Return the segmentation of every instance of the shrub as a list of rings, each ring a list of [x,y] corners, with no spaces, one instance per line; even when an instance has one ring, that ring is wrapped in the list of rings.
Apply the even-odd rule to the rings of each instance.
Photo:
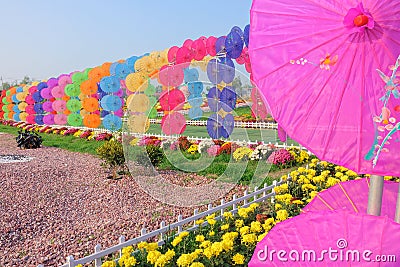
[[[179,144],[179,148],[184,151],[188,150],[191,145],[191,143],[186,136],[180,136],[178,140]]]
[[[294,159],[292,155],[285,149],[280,149],[278,150],[273,152],[268,158],[267,162],[274,164],[280,167],[282,167],[287,164],[289,164],[294,161]]]
[[[99,157],[104,161],[103,166],[106,167],[110,168],[112,172],[112,178],[117,178],[117,169],[124,166],[125,162],[123,147],[121,143],[113,139],[111,139],[99,147],[96,151]]]
[[[147,145],[146,147],[146,151],[151,163],[154,165],[152,166],[158,166],[164,159],[164,155],[162,150],[160,146],[156,145]]]

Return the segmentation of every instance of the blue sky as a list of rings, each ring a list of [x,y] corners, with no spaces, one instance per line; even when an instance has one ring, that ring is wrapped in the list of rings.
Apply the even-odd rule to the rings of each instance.
[[[165,49],[174,45],[181,46],[186,39],[196,39],[201,36],[217,36],[226,35],[235,24],[242,28],[249,23],[250,15],[251,0],[203,0],[199,1],[181,0],[75,0],[61,1],[40,0],[36,1],[20,0],[7,1],[1,0],[1,6],[0,27],[2,38],[0,53],[0,75],[4,81],[20,80],[26,75],[38,79],[46,79],[61,74],[99,65],[107,61],[112,62],[148,52]]]

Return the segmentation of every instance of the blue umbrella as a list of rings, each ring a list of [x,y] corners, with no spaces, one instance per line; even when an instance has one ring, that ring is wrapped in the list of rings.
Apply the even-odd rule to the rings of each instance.
[[[43,117],[45,116],[41,115],[36,115],[35,118],[35,122],[40,125],[41,125],[45,124],[43,122]]]
[[[203,91],[203,83],[201,82],[192,82],[188,84],[188,90],[191,94],[200,95]]]
[[[37,86],[37,88],[39,91],[43,89],[48,87],[47,83],[45,82],[40,82]]]
[[[15,105],[13,106],[13,110],[15,113],[19,113],[20,111],[17,105]]]
[[[237,95],[233,89],[232,87],[228,86],[226,88],[225,86],[221,92],[220,97],[221,105],[224,111],[230,112],[231,111],[235,108],[236,104]]]
[[[22,87],[18,87],[16,90],[16,92],[23,92],[23,88]]]
[[[189,95],[188,99],[188,103],[189,103],[191,107],[200,107],[203,103],[203,99],[201,95],[198,95],[192,94],[190,95]]]
[[[15,103],[21,102],[16,98],[16,94],[15,93],[12,97],[12,101]]]
[[[235,67],[234,63],[231,58],[227,57],[225,57],[220,59],[221,64],[219,69],[220,69],[219,73],[222,77],[222,80],[226,83],[230,83],[234,80],[235,74]]]
[[[203,110],[199,107],[194,107],[190,109],[189,110],[188,115],[190,119],[195,120],[199,120],[203,115]]]
[[[123,63],[116,65],[115,72],[115,74],[119,79],[124,80],[125,80],[126,76],[131,73],[133,72],[127,64]]]
[[[232,114],[227,114],[223,119],[222,124],[222,128],[224,129],[221,133],[224,138],[228,138],[232,133],[234,128],[234,118]]]
[[[113,114],[109,114],[103,118],[103,126],[107,129],[112,131],[116,131],[120,129],[122,126],[122,122],[121,118]]]
[[[38,103],[34,104],[34,109],[37,114],[43,114],[44,112],[43,108],[41,103]]]
[[[184,70],[184,82],[187,83],[191,82],[198,81],[199,77],[199,73],[197,69],[193,68],[192,69],[186,68]]]
[[[241,28],[237,26],[236,26],[232,27],[232,28],[230,32],[234,32],[238,34],[242,40],[244,38],[244,34]]]
[[[207,69],[207,76],[211,83],[215,84],[219,84],[222,80],[222,73],[220,73],[221,69],[221,65],[219,61],[216,59],[212,59],[208,62]]]
[[[110,93],[114,93],[118,91],[120,88],[120,80],[118,77],[114,76],[109,76],[101,79],[100,84],[102,91]]]
[[[222,122],[223,120],[221,116],[215,113],[213,113],[208,119],[206,129],[207,127],[207,131],[210,137],[214,139],[218,139],[222,137],[223,136],[227,136],[227,134],[224,128],[223,127]]]
[[[21,121],[20,116],[19,118],[20,113],[18,112],[19,113],[15,113],[13,116],[14,121]]]
[[[211,87],[207,95],[209,109],[213,112],[216,112],[220,110],[221,106],[220,101],[220,94],[221,92],[215,87]]]
[[[226,46],[225,44],[226,36],[223,36],[219,37],[216,41],[215,45],[215,49],[217,54],[220,53],[226,52]]]
[[[104,110],[111,111],[116,111],[120,109],[122,105],[122,103],[121,98],[115,95],[105,95],[101,100],[101,105]]]
[[[116,69],[117,65],[121,64],[118,62],[114,62],[116,63],[112,63],[110,66],[110,70],[109,68],[110,72],[110,75],[115,75],[116,73]]]
[[[37,103],[42,102],[44,100],[40,94],[39,90],[38,92],[35,92],[32,96],[33,100]]]
[[[249,24],[245,26],[244,31],[244,36],[243,36],[246,47],[250,46],[249,45],[249,38],[250,26]]]
[[[136,60],[137,62],[138,57],[137,56],[133,56],[131,57],[127,59],[126,58],[126,63],[128,66],[131,72],[134,72],[134,67]]]
[[[241,36],[235,31],[231,31],[227,36],[225,42],[226,49],[227,55],[231,58],[235,59],[237,58],[241,55],[243,48],[244,42]]]

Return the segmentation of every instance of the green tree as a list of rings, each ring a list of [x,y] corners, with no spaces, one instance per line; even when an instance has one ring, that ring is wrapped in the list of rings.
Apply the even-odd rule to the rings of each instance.
[[[21,82],[21,84],[28,84],[34,81],[33,80],[33,79],[26,75],[26,77],[25,75]]]
[[[235,90],[237,94],[238,94],[241,98],[243,93],[242,88],[242,82],[239,76],[235,77],[232,83],[232,86]]]
[[[6,90],[10,88],[11,87],[10,83],[6,82],[5,81],[2,85],[1,89],[4,90]]]

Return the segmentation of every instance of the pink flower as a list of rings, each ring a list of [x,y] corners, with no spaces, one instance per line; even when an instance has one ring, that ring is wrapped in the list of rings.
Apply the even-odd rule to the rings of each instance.
[[[285,149],[281,149],[277,151],[275,151],[268,157],[267,162],[270,163],[277,165],[283,165],[289,162],[294,160],[293,156]]]
[[[218,145],[214,145],[210,147],[207,150],[208,155],[211,156],[217,156],[219,152],[220,148],[220,146]]]

